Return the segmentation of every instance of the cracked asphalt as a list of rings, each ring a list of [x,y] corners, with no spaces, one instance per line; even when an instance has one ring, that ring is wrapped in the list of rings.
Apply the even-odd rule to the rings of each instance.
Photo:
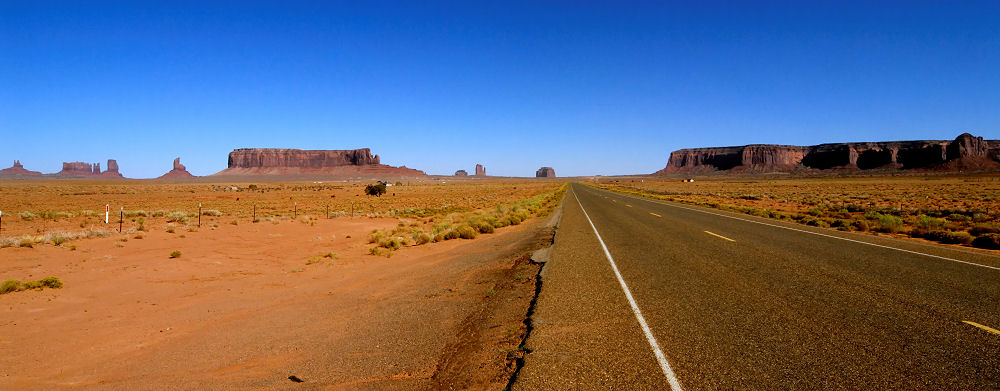
[[[543,284],[533,318],[534,328],[526,346],[530,350],[513,389],[609,389],[670,390],[671,385],[639,323],[584,211],[591,219],[681,387],[690,390],[832,389],[981,390],[1000,389],[1000,262],[997,255],[875,236],[840,232],[707,209],[640,199],[573,183],[564,201],[563,214],[550,259],[543,271]]]

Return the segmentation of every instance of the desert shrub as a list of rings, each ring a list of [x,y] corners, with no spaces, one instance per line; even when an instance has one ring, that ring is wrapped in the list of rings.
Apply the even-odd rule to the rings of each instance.
[[[3,294],[18,291],[21,285],[19,280],[9,279],[11,280],[5,280],[0,286],[0,294]]]
[[[202,215],[205,216],[211,216],[215,217],[222,216],[222,212],[218,210],[211,209],[207,209],[202,211]]]
[[[38,217],[36,214],[29,211],[23,211],[19,213],[18,214],[18,215],[21,219],[26,221],[30,221]]]
[[[973,228],[969,230],[969,233],[974,236],[980,236],[984,234],[993,233],[1000,233],[1000,226],[993,224],[976,224]]]
[[[38,281],[41,286],[48,288],[57,289],[62,288],[63,284],[59,278],[52,276],[41,279]]]
[[[377,243],[383,239],[386,235],[384,231],[378,230],[374,230],[368,234],[368,243]]]
[[[365,194],[379,197],[387,192],[385,183],[378,183],[376,184],[372,184],[366,185],[365,190]]]
[[[168,214],[167,217],[167,222],[171,222],[188,223],[188,216],[186,212],[180,211],[176,211]]]
[[[444,240],[448,240],[457,239],[460,237],[458,230],[453,229],[444,233],[443,238]]]
[[[51,240],[54,245],[59,246],[69,240],[69,238],[63,235],[59,234],[54,234]]]
[[[175,250],[170,253],[169,258],[174,259],[174,258],[178,258],[182,255],[180,251],[179,250]]]
[[[35,289],[36,290],[41,290],[44,288],[49,288],[56,289],[60,288],[64,285],[59,278],[50,276],[36,281],[26,281],[17,285],[14,290],[18,291]],[[9,280],[4,283],[5,284],[9,281],[17,281],[15,280]]]
[[[392,237],[383,239],[378,242],[378,246],[392,250],[396,250],[407,244],[406,239],[401,237]]]
[[[124,216],[128,218],[137,217],[147,217],[150,215],[144,210],[136,210],[132,211],[124,211]]]
[[[966,215],[962,214],[956,214],[954,213],[947,216],[947,220],[955,222],[968,222],[972,220],[972,218]]]
[[[920,228],[928,230],[933,230],[942,229],[946,226],[947,222],[946,220],[939,218],[935,218],[922,214],[917,217],[916,225]]]
[[[1000,234],[996,233],[988,233],[980,236],[976,238],[972,241],[972,246],[979,248],[989,249],[1000,250]]]
[[[432,237],[428,234],[424,232],[420,232],[420,233],[415,234],[413,239],[417,245],[420,245],[425,244],[431,241]]]
[[[936,231],[913,232],[910,236],[916,236],[943,243],[954,244],[970,244],[973,240],[972,236],[965,232],[955,232],[940,230],[934,230]],[[915,232],[919,235],[914,235]]]
[[[470,226],[466,225],[462,225],[464,226],[459,227],[456,231],[459,237],[463,239],[474,239],[477,235],[477,231]]]
[[[865,217],[876,221],[874,230],[879,232],[894,233],[899,231],[904,221],[898,217],[873,211],[866,213]]]

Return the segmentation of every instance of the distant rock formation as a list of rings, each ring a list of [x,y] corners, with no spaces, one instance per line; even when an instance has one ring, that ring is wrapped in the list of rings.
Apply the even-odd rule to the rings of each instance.
[[[536,171],[536,177],[543,178],[552,178],[556,177],[554,169],[551,167],[541,167],[540,169]]]
[[[107,170],[103,172],[98,173],[103,177],[107,177],[120,178],[124,177],[119,172],[119,168],[116,159],[108,159],[107,164]],[[99,171],[99,164],[97,164],[97,171]]]
[[[460,177],[464,177],[468,176],[468,173],[464,170],[457,170],[454,175],[455,176]]]
[[[81,162],[63,162],[62,170],[54,175],[64,177],[90,177],[94,176],[94,165],[89,163]]]
[[[180,157],[174,159],[173,164],[172,170],[157,178],[158,179],[185,179],[194,178],[195,176],[188,172],[183,164],[180,163]]]
[[[4,178],[25,177],[34,177],[43,175],[37,171],[30,171],[25,169],[19,160],[15,160],[12,167],[0,170],[0,177]]]
[[[807,170],[865,170],[881,168],[886,169],[976,169],[983,170],[1000,169],[1000,140],[987,140],[964,133],[953,140],[930,140],[823,144],[812,146],[765,145],[760,144],[732,147],[682,149],[671,153],[667,166],[655,174],[666,174],[680,172],[729,170],[757,172]]]
[[[475,168],[475,176],[486,176],[486,171],[484,166],[480,164],[477,164]]]
[[[260,148],[240,148],[229,153],[228,168],[213,175],[222,176],[255,176],[259,175],[297,177],[313,177],[317,176],[332,177],[418,177],[427,176],[424,172],[403,166],[397,167],[380,164],[380,156],[371,154],[368,148],[349,150],[311,150]]]
[[[108,171],[102,172],[100,163],[70,162],[64,162],[62,170],[54,175],[57,177],[86,178],[120,178],[124,177],[118,171],[118,163],[113,159],[108,159]]]

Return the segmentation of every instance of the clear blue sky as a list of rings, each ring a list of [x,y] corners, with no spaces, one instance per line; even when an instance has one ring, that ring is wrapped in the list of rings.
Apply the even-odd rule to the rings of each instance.
[[[800,2],[676,2],[352,1],[333,4],[323,1],[189,1],[137,2],[0,0],[0,167],[18,158],[29,169],[56,173],[64,161],[104,162],[116,157],[126,177],[155,177],[169,170],[172,159],[179,156],[193,174],[206,175],[226,168],[227,153],[237,147],[278,147],[316,149],[372,148],[386,164],[405,165],[434,174],[450,174],[482,162],[493,175],[531,176],[539,166],[553,166],[559,176],[650,173],[665,166],[669,153],[678,148],[769,143],[809,145],[824,142],[954,138],[962,131],[1000,140],[1000,2]]]

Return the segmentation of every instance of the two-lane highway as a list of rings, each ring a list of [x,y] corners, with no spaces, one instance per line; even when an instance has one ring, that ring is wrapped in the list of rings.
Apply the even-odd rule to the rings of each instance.
[[[563,215],[550,262],[546,265],[527,356],[515,389],[926,389],[975,390],[1000,389],[1000,258],[988,254],[806,227],[711,210],[641,199],[574,184],[563,203]]]

